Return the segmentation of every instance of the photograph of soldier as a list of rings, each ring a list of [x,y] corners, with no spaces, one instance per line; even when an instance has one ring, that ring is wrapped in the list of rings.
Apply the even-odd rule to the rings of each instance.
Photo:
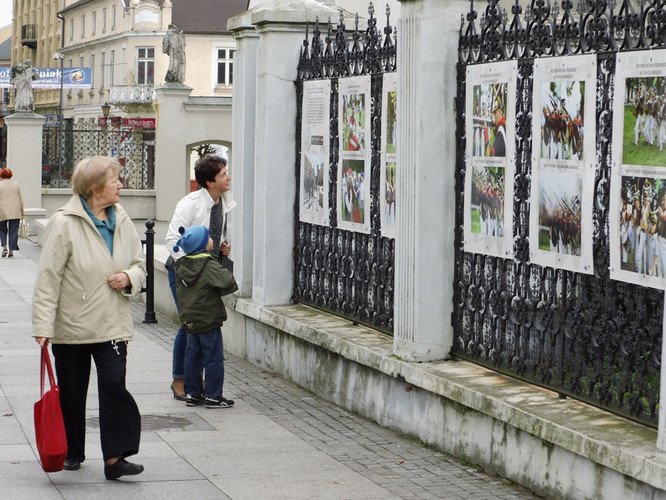
[[[624,176],[621,182],[622,204],[620,212],[620,262],[622,270],[663,278],[666,277],[666,179],[639,177],[630,177]]]
[[[471,221],[471,233],[485,236],[498,237],[504,237],[504,191],[505,169],[501,167],[473,167],[472,174]]]
[[[507,83],[473,85],[473,113],[472,117],[473,131],[473,148],[472,155],[478,157],[506,157],[506,127]]]
[[[305,152],[304,157],[303,181],[302,204],[305,209],[318,213],[323,210],[324,204],[324,147],[323,143],[324,139],[322,136],[312,136]]]
[[[397,117],[396,113],[397,95],[397,91],[389,91],[387,98],[387,120],[386,124],[387,128],[386,143],[386,152],[389,154],[396,154],[396,123]]]
[[[342,96],[343,104],[343,114],[342,118],[343,122],[343,151],[365,151],[365,115],[366,111],[365,94],[350,93]]]
[[[365,162],[362,160],[343,160],[340,190],[340,198],[342,202],[340,206],[341,220],[361,224],[365,222],[365,175],[364,168]]]
[[[581,256],[581,210],[582,180],[577,173],[544,170],[540,173],[539,214],[539,249],[544,251],[577,256]]]
[[[541,134],[541,159],[582,161],[583,155],[585,81],[554,81],[544,83],[542,87]]]
[[[629,165],[654,166],[666,166],[666,152],[664,148],[666,144],[666,77],[642,77],[640,78],[627,78],[625,95],[622,163]]]
[[[395,186],[396,174],[396,162],[387,162],[385,168],[385,212],[387,224],[391,225],[395,224],[395,218],[396,190]]]

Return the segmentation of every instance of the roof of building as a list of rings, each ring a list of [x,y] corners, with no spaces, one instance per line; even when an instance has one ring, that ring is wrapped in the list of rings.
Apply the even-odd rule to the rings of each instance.
[[[2,43],[0,45],[0,60],[3,61],[7,61],[11,60],[11,58],[12,38],[10,37]]]
[[[172,0],[173,7],[172,16],[172,23],[185,33],[227,33],[227,23],[228,19],[248,10],[249,0]]]

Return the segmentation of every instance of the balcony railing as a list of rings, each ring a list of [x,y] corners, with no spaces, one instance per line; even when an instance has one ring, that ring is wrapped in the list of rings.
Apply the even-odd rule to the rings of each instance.
[[[155,88],[151,85],[124,85],[120,86],[111,86],[109,94],[109,103],[114,105],[133,104],[151,104],[155,102]]]
[[[37,35],[38,31],[37,29],[37,25],[33,24],[27,24],[21,26],[21,44],[32,49],[35,49],[37,45]]]

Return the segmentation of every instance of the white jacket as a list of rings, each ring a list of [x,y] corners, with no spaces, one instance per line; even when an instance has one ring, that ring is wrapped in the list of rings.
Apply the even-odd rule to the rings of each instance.
[[[207,190],[202,188],[187,195],[180,200],[177,204],[167,232],[165,240],[166,246],[171,256],[176,260],[185,255],[183,251],[174,252],[173,247],[177,242],[180,237],[178,230],[181,227],[187,228],[192,226],[199,225],[210,228],[210,216],[212,208],[215,204]],[[221,198],[223,205],[223,212],[226,218],[229,211],[234,208],[236,204],[230,191],[226,191]]]
[[[50,219],[45,232],[33,298],[32,313],[33,337],[48,337],[55,344],[77,344],[100,343],[115,340],[129,340],[134,336],[129,297],[139,293],[145,282],[145,262],[141,243],[133,223],[123,208],[116,204],[116,226],[114,232],[112,257],[104,240],[85,210],[78,195],[74,195],[67,204],[58,210]],[[118,272],[125,272],[131,281],[130,292],[116,292],[108,285],[107,277]]]

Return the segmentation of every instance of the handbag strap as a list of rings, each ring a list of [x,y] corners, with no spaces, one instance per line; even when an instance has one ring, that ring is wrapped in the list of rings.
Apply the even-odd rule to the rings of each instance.
[[[44,393],[45,371],[45,366],[48,373],[49,381],[52,389],[55,384],[54,375],[50,358],[48,348],[45,344],[41,349],[41,356],[40,379],[40,398]]]

